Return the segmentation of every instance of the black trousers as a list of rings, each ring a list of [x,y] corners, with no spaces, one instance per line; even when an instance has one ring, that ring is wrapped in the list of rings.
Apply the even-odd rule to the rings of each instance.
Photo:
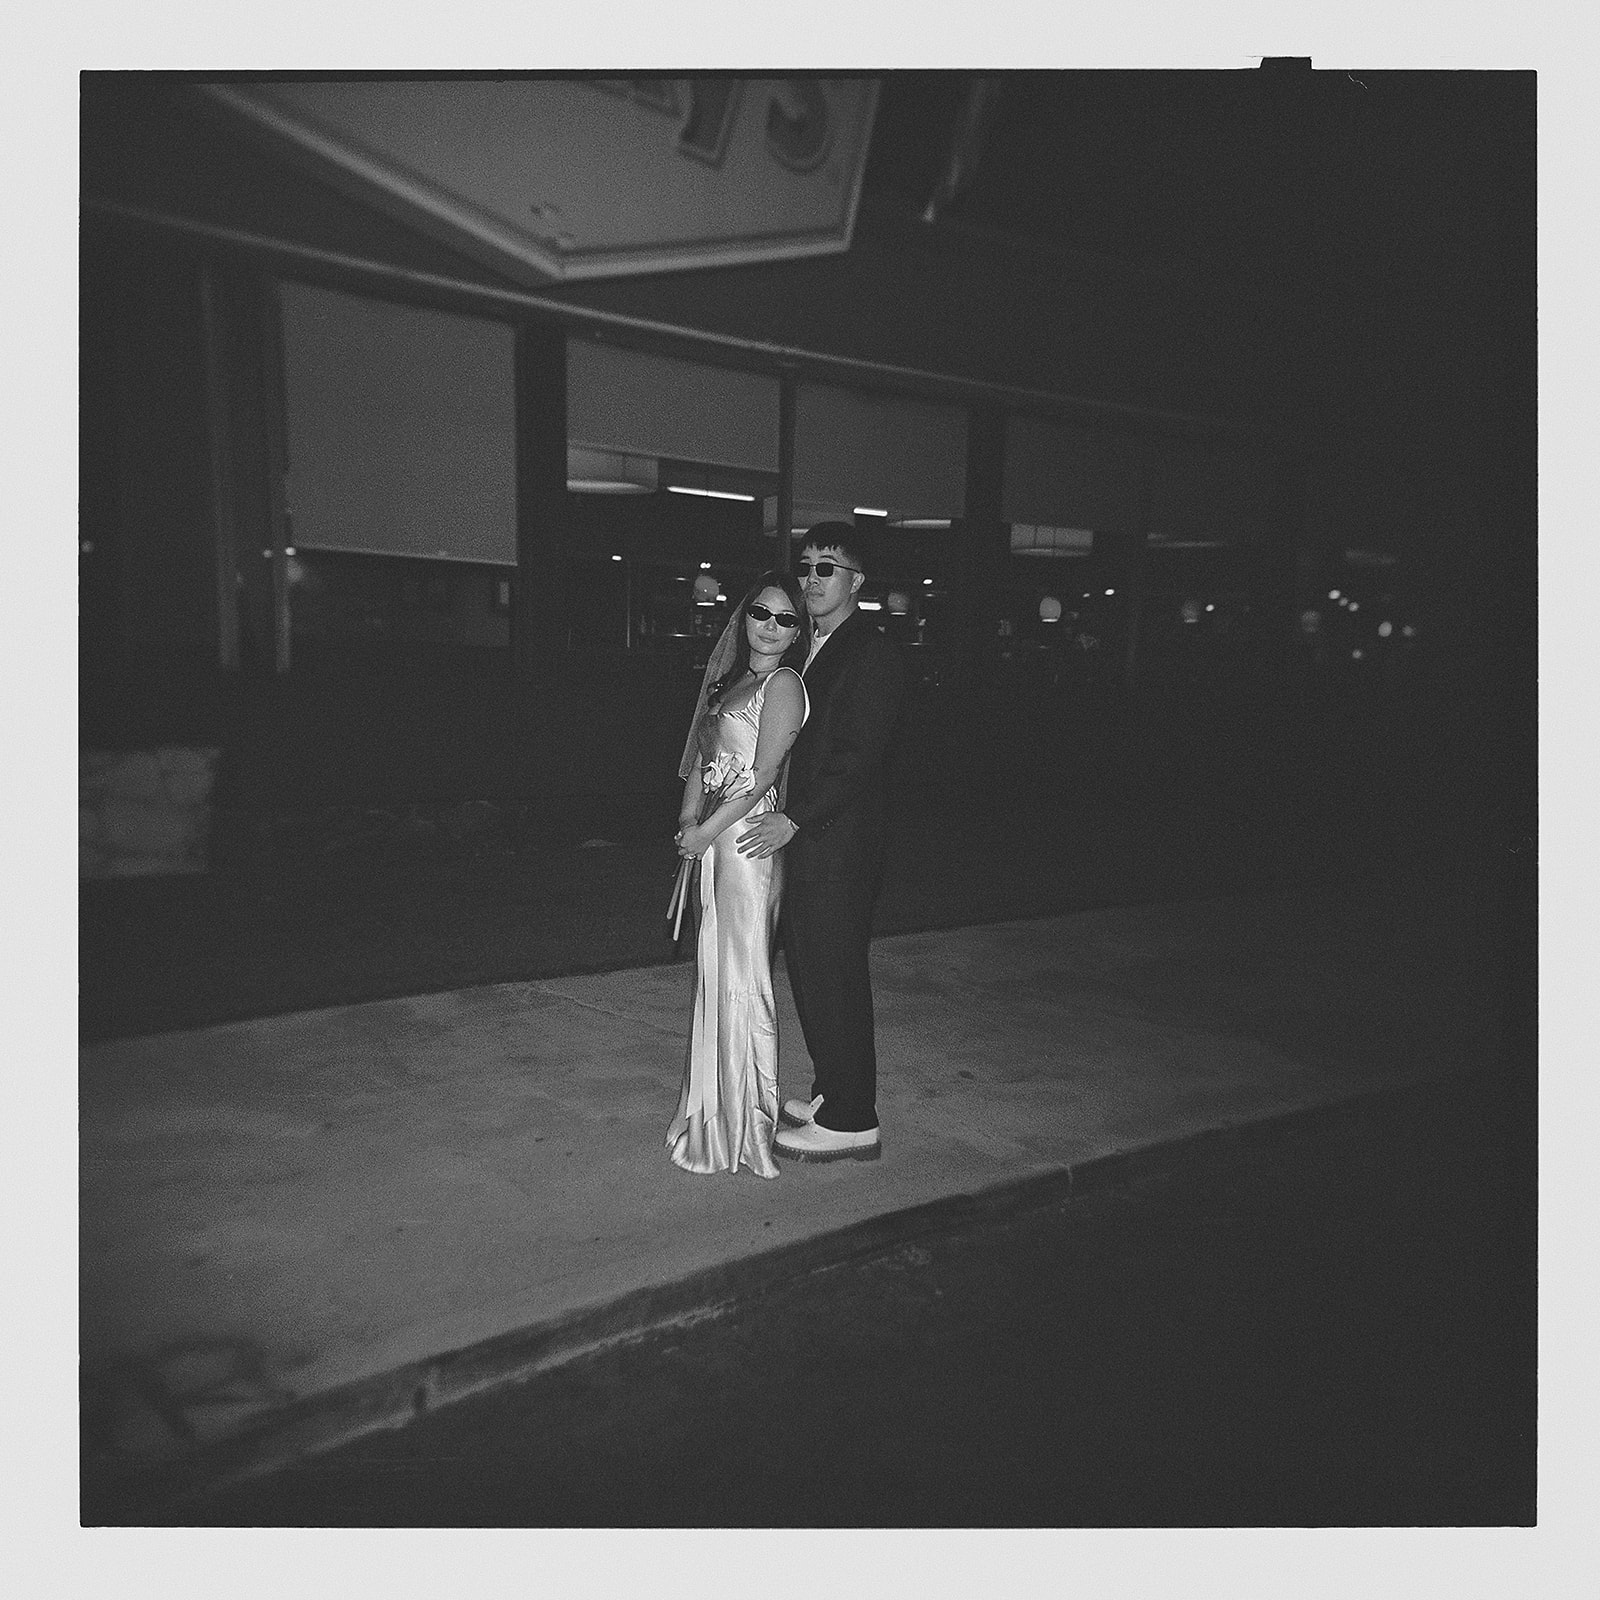
[[[874,1015],[868,963],[874,884],[870,881],[791,881],[785,885],[781,924],[788,973],[805,1040],[815,1068],[811,1095],[825,1097],[816,1119],[821,1126],[838,1131],[863,1131],[877,1127]]]

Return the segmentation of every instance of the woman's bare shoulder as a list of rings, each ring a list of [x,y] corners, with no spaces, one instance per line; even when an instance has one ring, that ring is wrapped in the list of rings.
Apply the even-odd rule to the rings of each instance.
[[[780,666],[771,673],[766,682],[764,705],[777,707],[782,710],[799,710],[805,704],[805,690],[799,673],[787,666]]]

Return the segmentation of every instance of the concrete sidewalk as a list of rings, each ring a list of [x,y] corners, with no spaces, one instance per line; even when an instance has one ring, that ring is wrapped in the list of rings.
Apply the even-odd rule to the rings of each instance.
[[[169,1489],[267,1465],[667,1318],[689,1315],[807,1248],[824,1254],[843,1229],[1218,1129],[1478,1068],[1496,1051],[1496,995],[1484,978],[1469,908],[1457,898],[1365,886],[1336,895],[1157,905],[889,938],[874,943],[884,1155],[879,1163],[783,1168],[779,1179],[690,1177],[669,1164],[662,1145],[681,1071],[692,977],[691,963],[386,1001],[98,1045],[82,1056],[82,1347],[88,1456],[99,1472],[162,1475]],[[784,1092],[807,1093],[810,1070],[779,963]]]

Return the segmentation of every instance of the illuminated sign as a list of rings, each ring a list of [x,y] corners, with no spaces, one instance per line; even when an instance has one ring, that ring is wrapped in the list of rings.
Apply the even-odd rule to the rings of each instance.
[[[309,157],[327,179],[526,284],[679,269],[843,251],[849,245],[878,95],[878,80],[860,78],[597,78],[566,80],[468,80],[233,83],[207,86],[205,93],[247,120],[252,129]]]

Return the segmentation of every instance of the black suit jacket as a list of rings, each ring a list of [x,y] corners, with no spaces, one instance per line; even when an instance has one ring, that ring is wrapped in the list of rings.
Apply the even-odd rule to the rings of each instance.
[[[857,611],[836,629],[804,673],[810,713],[791,750],[785,812],[800,830],[786,849],[786,876],[792,882],[858,879],[869,884],[881,863],[886,817],[886,759],[904,699],[904,669],[899,652],[877,632],[868,615]]]

